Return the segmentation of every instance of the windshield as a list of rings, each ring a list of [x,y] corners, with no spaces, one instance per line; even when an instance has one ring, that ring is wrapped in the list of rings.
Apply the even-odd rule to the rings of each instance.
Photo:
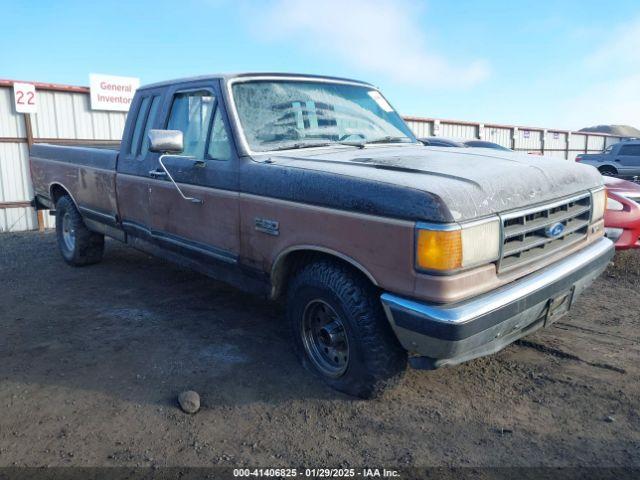
[[[415,138],[404,122],[377,90],[366,86],[308,81],[269,81],[256,80],[234,84],[232,90],[235,103],[241,125],[251,150],[258,152],[339,144],[361,146],[367,143],[415,143]]]

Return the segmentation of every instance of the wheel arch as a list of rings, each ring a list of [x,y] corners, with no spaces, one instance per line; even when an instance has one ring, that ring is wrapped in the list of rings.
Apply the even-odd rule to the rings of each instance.
[[[77,210],[79,208],[78,204],[68,188],[59,182],[52,182],[49,187],[49,193],[51,201],[54,207],[58,201],[61,197],[66,195],[70,197]]]
[[[310,245],[300,245],[287,248],[279,253],[272,265],[270,278],[271,282],[271,291],[270,295],[272,299],[277,300],[285,293],[289,278],[295,270],[301,266],[320,259],[327,259],[341,263],[348,266],[361,274],[369,280],[375,287],[380,286],[375,278],[363,265],[352,258],[346,255],[331,249],[323,247]]]
[[[619,173],[619,169],[614,165],[609,163],[605,163],[605,164],[598,165],[597,169],[601,172],[604,170],[604,171],[608,170],[612,170],[616,172],[617,173]]]

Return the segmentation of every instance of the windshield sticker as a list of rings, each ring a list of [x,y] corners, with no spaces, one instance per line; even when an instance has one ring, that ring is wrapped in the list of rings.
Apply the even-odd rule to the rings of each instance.
[[[383,109],[386,112],[391,112],[394,110],[391,106],[378,91],[368,91],[369,96],[377,103],[379,107]]]

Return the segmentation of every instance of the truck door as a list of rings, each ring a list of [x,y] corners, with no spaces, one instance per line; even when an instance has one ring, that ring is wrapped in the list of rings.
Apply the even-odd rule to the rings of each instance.
[[[179,89],[173,92],[165,128],[182,131],[184,138],[184,152],[178,156],[164,157],[163,162],[184,194],[201,202],[186,201],[170,180],[161,173],[151,181],[150,198],[152,229],[157,241],[165,247],[199,259],[236,263],[239,252],[239,210],[237,160],[231,143],[225,110],[222,102],[218,101],[218,85],[205,84],[192,86],[188,89]]]
[[[162,98],[160,91],[147,91],[138,93],[136,101],[129,113],[132,120],[128,121],[124,134],[117,165],[116,188],[118,202],[118,214],[123,227],[129,234],[146,239],[150,238],[151,219],[150,200],[150,183],[149,172],[157,163],[157,154],[148,151],[149,144],[147,134],[157,120]]]

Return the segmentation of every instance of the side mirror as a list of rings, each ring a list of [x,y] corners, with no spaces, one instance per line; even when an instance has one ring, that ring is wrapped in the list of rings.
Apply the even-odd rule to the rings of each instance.
[[[149,150],[153,152],[173,154],[178,154],[182,153],[184,149],[183,136],[183,132],[179,130],[169,130],[151,129],[148,133],[149,143],[150,141]]]

